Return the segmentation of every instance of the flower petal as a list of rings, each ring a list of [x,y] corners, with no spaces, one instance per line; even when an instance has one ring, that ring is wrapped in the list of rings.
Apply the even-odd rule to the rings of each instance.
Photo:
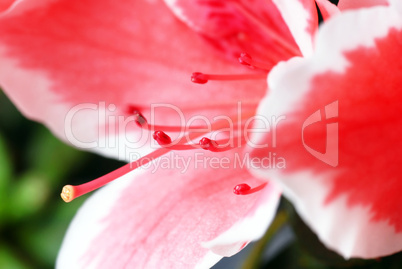
[[[275,64],[279,61],[288,59],[293,56],[300,54],[292,36],[289,30],[275,5],[270,1],[261,0],[251,1],[242,0],[228,1],[211,0],[203,1],[171,0],[164,0],[177,16],[191,28],[207,37],[214,45],[218,47],[227,54],[228,58],[237,58],[243,52],[250,54],[253,58]]]
[[[41,5],[32,0],[24,0],[0,17],[0,83],[7,94],[28,117],[44,123],[60,137],[80,147],[86,146],[100,148],[109,137],[123,150],[131,147],[127,141],[132,141],[134,126],[110,126],[129,116],[127,108],[134,106],[144,114],[147,118],[151,118],[150,104],[173,104],[188,118],[194,115],[229,115],[232,107],[235,112],[239,100],[244,101],[250,110],[254,110],[258,101],[265,92],[266,84],[265,80],[211,82],[206,85],[196,85],[190,81],[191,73],[195,71],[210,73],[245,73],[244,67],[229,61],[199,35],[193,32],[174,17],[161,1],[125,1],[117,5],[113,0],[99,0],[71,1],[65,0],[41,1]],[[156,124],[165,124],[182,125],[179,113],[173,109],[165,109],[152,114]],[[122,136],[126,138],[124,142],[114,141]],[[94,146],[88,142],[97,142]],[[112,148],[104,146],[104,150]],[[108,121],[109,115],[113,121]]]
[[[313,48],[313,37],[317,29],[318,25],[318,17],[316,8],[315,1],[309,0],[272,0],[278,8],[282,16],[287,24],[299,47],[301,51],[304,56],[308,56],[312,54]]]
[[[402,226],[400,193],[402,186],[399,157],[402,153],[402,143],[400,137],[402,133],[401,107],[398,101],[402,98],[400,87],[402,80],[402,62],[399,56],[402,46],[402,10],[396,10],[392,7],[376,7],[340,14],[324,24],[317,36],[316,52],[311,59],[293,59],[273,69],[268,79],[271,91],[261,106],[260,112],[269,118],[273,115],[287,115],[277,128],[278,141],[275,148],[254,151],[252,155],[261,158],[271,149],[286,160],[286,170],[252,170],[258,175],[268,178],[277,179],[283,184],[284,194],[293,201],[298,212],[328,247],[337,251],[347,258],[352,257],[372,258],[387,255],[402,250]],[[269,136],[258,138],[266,141]]]
[[[339,14],[340,11],[338,7],[330,2],[329,0],[316,0],[317,5],[319,8],[324,20],[326,20],[330,18],[332,16]]]
[[[233,195],[233,186],[243,182],[255,187],[262,182],[251,177],[247,170],[235,164],[235,156],[229,157],[225,153],[215,154],[197,151],[179,155],[172,153],[154,161],[150,167],[130,173],[96,193],[84,204],[70,226],[60,252],[57,263],[57,268],[109,268],[113,267],[160,268],[192,268],[201,263],[211,266],[216,261],[218,256],[202,246],[202,242],[210,241],[242,219],[249,224],[242,227],[261,229],[266,229],[278,204],[279,192],[273,185],[262,191],[247,195]],[[255,238],[256,233],[242,230],[240,234],[232,234],[231,240],[221,244],[218,254],[233,254],[241,250],[244,245]],[[261,209],[268,210],[264,213],[269,217],[261,218]],[[256,223],[259,219],[264,223]],[[237,251],[232,248],[237,245]],[[185,168],[187,161],[190,165]],[[257,214],[257,219],[252,221]],[[244,155],[238,155],[239,159]],[[272,197],[261,197],[267,195]]]
[[[16,1],[14,0],[0,0],[0,13],[8,9],[13,3],[14,2]]]
[[[253,207],[244,219],[236,223],[227,231],[210,241],[202,244],[205,247],[212,250],[213,252],[223,256],[231,256],[235,254],[245,247],[249,242],[262,237],[266,231],[267,227],[267,223],[271,223],[275,215],[281,192],[280,188],[273,182],[269,182],[265,189],[261,191],[259,199],[256,202]]]
[[[371,7],[379,5],[383,5],[385,6],[389,4],[389,1],[387,0],[339,0],[338,7],[341,10],[353,9],[357,9],[367,7]]]

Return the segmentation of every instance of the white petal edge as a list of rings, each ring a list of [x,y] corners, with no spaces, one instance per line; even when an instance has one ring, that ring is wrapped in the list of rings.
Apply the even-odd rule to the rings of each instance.
[[[273,182],[269,182],[267,186],[257,194],[261,196],[260,197],[256,204],[258,208],[243,219],[235,224],[227,231],[210,241],[202,243],[202,246],[210,249],[213,253],[227,257],[231,256],[239,252],[242,247],[244,247],[244,243],[248,243],[260,239],[265,233],[274,218],[280,201],[281,189],[277,183]]]
[[[395,234],[394,227],[389,225],[384,221],[373,222],[371,213],[368,207],[358,206],[349,207],[345,196],[339,197],[334,201],[323,207],[328,191],[325,185],[319,183],[325,181],[325,177],[319,177],[315,174],[308,171],[283,176],[271,174],[272,178],[281,177],[281,184],[285,195],[292,203],[303,220],[311,227],[313,227],[321,241],[325,243],[328,248],[338,252],[346,259],[353,257],[370,258],[374,258],[391,254],[396,252],[402,249],[402,234]],[[254,175],[266,176],[265,174],[258,171],[254,171]],[[329,227],[339,227],[336,232],[331,232]],[[307,190],[309,194],[301,196],[297,193],[306,193],[306,186],[310,186]],[[369,239],[366,234],[371,234]],[[346,225],[348,229],[343,229]]]
[[[273,0],[274,4],[276,5],[280,12],[302,53],[306,57],[311,55],[313,51],[313,43],[312,34],[307,32],[307,30],[309,27],[308,22],[311,15],[303,6],[300,0],[296,1],[286,0]]]
[[[323,19],[325,20],[329,19],[329,17],[324,15],[327,13],[331,17],[335,15],[340,13],[340,11],[338,7],[334,4],[333,4],[328,0],[316,0],[316,3],[320,10],[323,16]]]
[[[58,130],[57,136],[62,137],[64,126],[63,115],[68,111],[68,107],[59,102],[57,96],[48,90],[51,86],[51,81],[49,80],[44,72],[36,71],[27,71],[18,67],[18,62],[5,56],[6,49],[0,45],[0,56],[1,60],[0,65],[0,76],[1,86],[5,88],[14,88],[14,91],[6,92],[8,96],[20,110],[26,116],[31,119],[39,121],[43,115],[48,115],[52,113],[52,120],[49,121],[48,126],[52,130]],[[58,105],[54,110],[50,111],[50,106],[46,105],[53,103]],[[35,102],[24,102],[21,100],[35,100]],[[35,91],[30,90],[34,84],[35,86]]]
[[[223,257],[219,255],[215,254],[211,251],[209,251],[203,259],[197,264],[195,268],[198,269],[205,269],[210,268],[220,261]]]
[[[377,7],[373,8],[351,11],[346,11],[330,20],[322,26],[319,30],[315,40],[315,46],[316,50],[313,58],[315,71],[330,71],[341,72],[349,65],[343,53],[348,50],[352,50],[360,46],[369,47],[374,46],[374,40],[386,36],[390,28],[394,27],[398,28],[402,28],[402,21],[396,9],[388,7]],[[376,24],[373,23],[373,18],[375,18]],[[329,52],[327,48],[332,48]],[[326,58],[326,61],[321,60]]]
[[[400,13],[402,13],[402,1],[398,0],[389,0],[391,5]]]
[[[184,9],[179,5],[177,5],[178,0],[164,0],[165,3],[175,15],[178,19],[179,19],[184,23],[188,25],[188,26],[196,31],[202,31],[202,28],[193,23],[191,19],[190,21],[185,14],[184,11]]]
[[[51,91],[52,83],[45,72],[34,70],[27,70],[20,67],[17,61],[6,56],[6,49],[0,45],[0,76],[1,86],[5,89],[15,89],[11,91],[4,90],[6,94],[27,118],[43,123],[58,137],[65,142],[74,146],[78,149],[92,151],[104,156],[130,162],[152,151],[151,145],[155,144],[149,133],[141,130],[137,132],[124,132],[119,135],[117,132],[110,131],[105,137],[106,132],[101,120],[110,120],[110,116],[106,117],[106,112],[101,109],[102,105],[87,103],[74,106],[61,101],[59,96]],[[35,100],[33,103],[28,100]],[[91,109],[96,106],[98,109]]]

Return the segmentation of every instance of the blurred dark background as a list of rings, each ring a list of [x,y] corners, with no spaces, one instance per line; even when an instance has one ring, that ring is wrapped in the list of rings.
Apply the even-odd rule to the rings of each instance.
[[[61,200],[60,195],[61,188],[67,184],[76,184],[86,182],[121,166],[120,162],[108,159],[86,152],[80,151],[66,145],[52,135],[44,126],[28,120],[21,115],[0,89],[0,232],[0,269],[25,268],[54,268],[54,263],[65,232],[73,216],[86,197],[80,198],[72,203],[67,204]]]

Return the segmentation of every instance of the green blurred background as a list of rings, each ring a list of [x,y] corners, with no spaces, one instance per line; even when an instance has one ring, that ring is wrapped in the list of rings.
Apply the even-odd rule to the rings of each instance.
[[[54,268],[55,259],[65,232],[73,216],[86,197],[79,198],[72,203],[66,204],[60,197],[60,191],[65,184],[76,184],[86,182],[121,166],[120,162],[103,158],[93,154],[77,150],[64,144],[52,135],[44,126],[28,120],[21,115],[0,89],[0,232],[0,269],[27,268]]]

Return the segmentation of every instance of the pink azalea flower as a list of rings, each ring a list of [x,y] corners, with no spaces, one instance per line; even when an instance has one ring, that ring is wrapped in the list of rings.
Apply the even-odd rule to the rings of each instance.
[[[235,122],[236,136],[241,141],[226,150],[210,141],[180,152],[180,158],[192,161],[184,172],[178,166],[167,169],[133,169],[139,162],[134,162],[102,178],[81,186],[65,188],[62,196],[67,202],[110,181],[116,180],[90,197],[74,219],[64,241],[57,264],[58,268],[119,267],[210,267],[222,257],[235,254],[250,242],[262,236],[275,213],[281,191],[276,185],[254,178],[245,167],[235,164],[235,158],[245,159],[242,133],[266,91],[266,74],[278,61],[312,53],[312,37],[318,25],[315,1],[297,0],[295,8],[286,3],[233,1],[222,3],[218,1],[200,1],[191,5],[186,1],[129,1],[117,4],[110,0],[96,1],[0,1],[0,83],[8,95],[27,117],[44,123],[60,138],[77,146],[129,161],[140,153],[142,163],[163,155],[171,161],[175,156],[172,151],[190,147],[184,144],[166,148],[170,139],[162,135],[156,139],[162,147],[155,151],[149,145],[153,127],[169,132],[174,142],[181,141],[175,135],[183,126],[176,110],[166,108],[167,103],[180,110],[185,122],[198,116],[213,123],[210,130],[196,133],[188,131],[184,134],[197,141],[204,136],[212,137],[212,131],[223,132],[229,123],[213,122],[213,116],[220,116]],[[197,168],[194,159],[200,153],[203,159],[225,160],[226,167],[219,169],[212,163]],[[197,74],[192,77],[194,82],[213,80],[206,85],[193,84],[189,78],[193,71],[205,71],[213,75]],[[248,52],[254,58],[244,55],[241,60],[250,67],[241,66],[237,59],[241,52]],[[152,111],[152,105],[164,104],[165,108]],[[292,13],[300,14],[296,21]],[[237,105],[241,101],[241,112]]]
[[[354,10],[335,17],[321,27],[316,37],[314,54],[308,58],[294,58],[275,67],[269,75],[268,80],[270,91],[259,107],[259,115],[286,115],[287,119],[278,127],[276,135],[281,138],[276,147],[276,153],[287,160],[287,170],[254,169],[255,175],[279,181],[286,195],[293,203],[301,216],[327,246],[347,257],[373,258],[399,252],[402,248],[402,200],[399,195],[402,188],[402,175],[400,168],[402,122],[399,116],[401,112],[400,106],[402,78],[402,62],[400,56],[402,49],[402,6],[400,1],[390,1],[389,5]],[[267,149],[255,149],[252,154],[255,158],[263,158],[267,153]],[[267,140],[269,133],[254,139]]]
[[[341,54],[331,59],[328,42],[339,52],[352,48],[362,40],[373,40],[384,32],[358,38],[354,31],[356,41],[349,46],[337,46],[338,42],[345,44],[342,34],[351,22],[376,18],[386,11],[395,12],[396,0],[390,8],[378,7],[337,16],[338,9],[324,0],[316,1],[324,18],[330,20],[314,40],[318,20],[314,1],[304,0],[268,1],[201,1],[194,3],[187,1],[148,1],[128,1],[117,4],[110,1],[71,1],[63,0],[23,1],[0,1],[0,84],[24,114],[47,125],[59,137],[79,147],[84,147],[106,155],[130,161],[135,153],[147,154],[153,150],[141,139],[148,141],[151,133],[131,123],[118,128],[108,119],[131,119],[130,123],[144,121],[165,131],[181,131],[176,111],[172,109],[151,110],[150,104],[174,104],[187,120],[200,115],[211,121],[217,115],[238,119],[238,101],[242,101],[242,117],[245,121],[251,117],[265,94],[267,86],[263,76],[280,61],[296,58],[277,66],[269,77],[269,94],[259,108],[264,116],[285,114],[298,120],[309,118],[307,107],[321,108],[307,103],[305,109],[287,114],[308,93],[322,105],[334,96],[324,97],[306,85],[299,93],[298,84],[307,85],[308,78],[328,70],[331,60],[342,59]],[[368,241],[361,240],[362,236],[370,236],[371,228],[356,233],[356,226],[388,218],[382,203],[373,218],[357,219],[346,234],[338,235],[346,230],[330,217],[323,221],[316,221],[323,211],[332,216],[339,214],[339,207],[327,211],[325,206],[349,191],[360,191],[361,181],[355,179],[362,174],[354,173],[352,188],[343,181],[335,178],[339,185],[330,195],[312,199],[310,189],[295,187],[292,178],[308,169],[320,175],[328,171],[305,158],[308,151],[298,154],[300,145],[295,145],[294,137],[284,135],[285,147],[276,148],[291,161],[289,170],[281,171],[260,169],[253,171],[260,179],[251,176],[246,169],[234,166],[236,156],[245,157],[243,141],[227,151],[216,150],[209,144],[210,150],[197,149],[180,151],[180,157],[190,159],[199,151],[207,158],[228,158],[229,169],[216,169],[210,165],[205,169],[197,169],[193,163],[183,174],[177,169],[142,170],[127,166],[97,181],[81,187],[68,189],[78,196],[111,180],[118,179],[90,197],[72,223],[62,247],[58,262],[60,268],[105,267],[174,267],[211,266],[223,256],[229,256],[241,250],[247,243],[260,237],[268,226],[276,210],[280,189],[275,182],[265,183],[266,178],[277,179],[304,218],[317,232],[325,243],[346,256],[376,257],[401,249],[399,244],[384,245],[389,236],[384,237],[381,246],[376,248],[365,247],[360,252],[355,250]],[[164,154],[172,160],[175,153],[170,149],[184,149],[182,144],[166,149],[164,137],[155,139],[163,145],[145,158],[152,158]],[[188,78],[191,73],[199,70],[214,74],[242,74],[226,76],[195,75],[192,80],[199,82],[216,79],[205,85],[192,84]],[[353,216],[352,205],[370,203],[364,200],[349,199],[340,216]],[[246,51],[253,59],[244,56],[241,60],[257,68],[247,71],[232,59]],[[391,18],[384,20],[383,30],[399,25],[399,21]],[[196,134],[188,133],[194,140],[210,134],[211,130]],[[289,130],[295,135],[294,125],[284,124],[278,131]],[[253,154],[258,158],[266,157],[266,150],[256,150]],[[339,76],[345,80],[333,77],[334,82],[349,81],[355,77]],[[217,123],[211,129],[221,131],[228,126]],[[359,8],[363,5],[356,1],[344,8]],[[233,186],[239,186],[239,192],[246,195],[233,195]],[[370,1],[368,5],[387,4],[387,1]],[[360,112],[355,121],[360,122],[367,115]],[[334,83],[329,83],[328,92],[333,91]],[[243,182],[255,188],[241,188]],[[351,171],[352,158],[345,167]],[[375,166],[371,178],[380,170]],[[338,97],[341,112],[341,100],[349,96]],[[360,167],[367,167],[365,158]],[[313,181],[306,178],[306,186]],[[306,56],[305,61],[296,56]],[[396,175],[392,169],[389,175]]]

